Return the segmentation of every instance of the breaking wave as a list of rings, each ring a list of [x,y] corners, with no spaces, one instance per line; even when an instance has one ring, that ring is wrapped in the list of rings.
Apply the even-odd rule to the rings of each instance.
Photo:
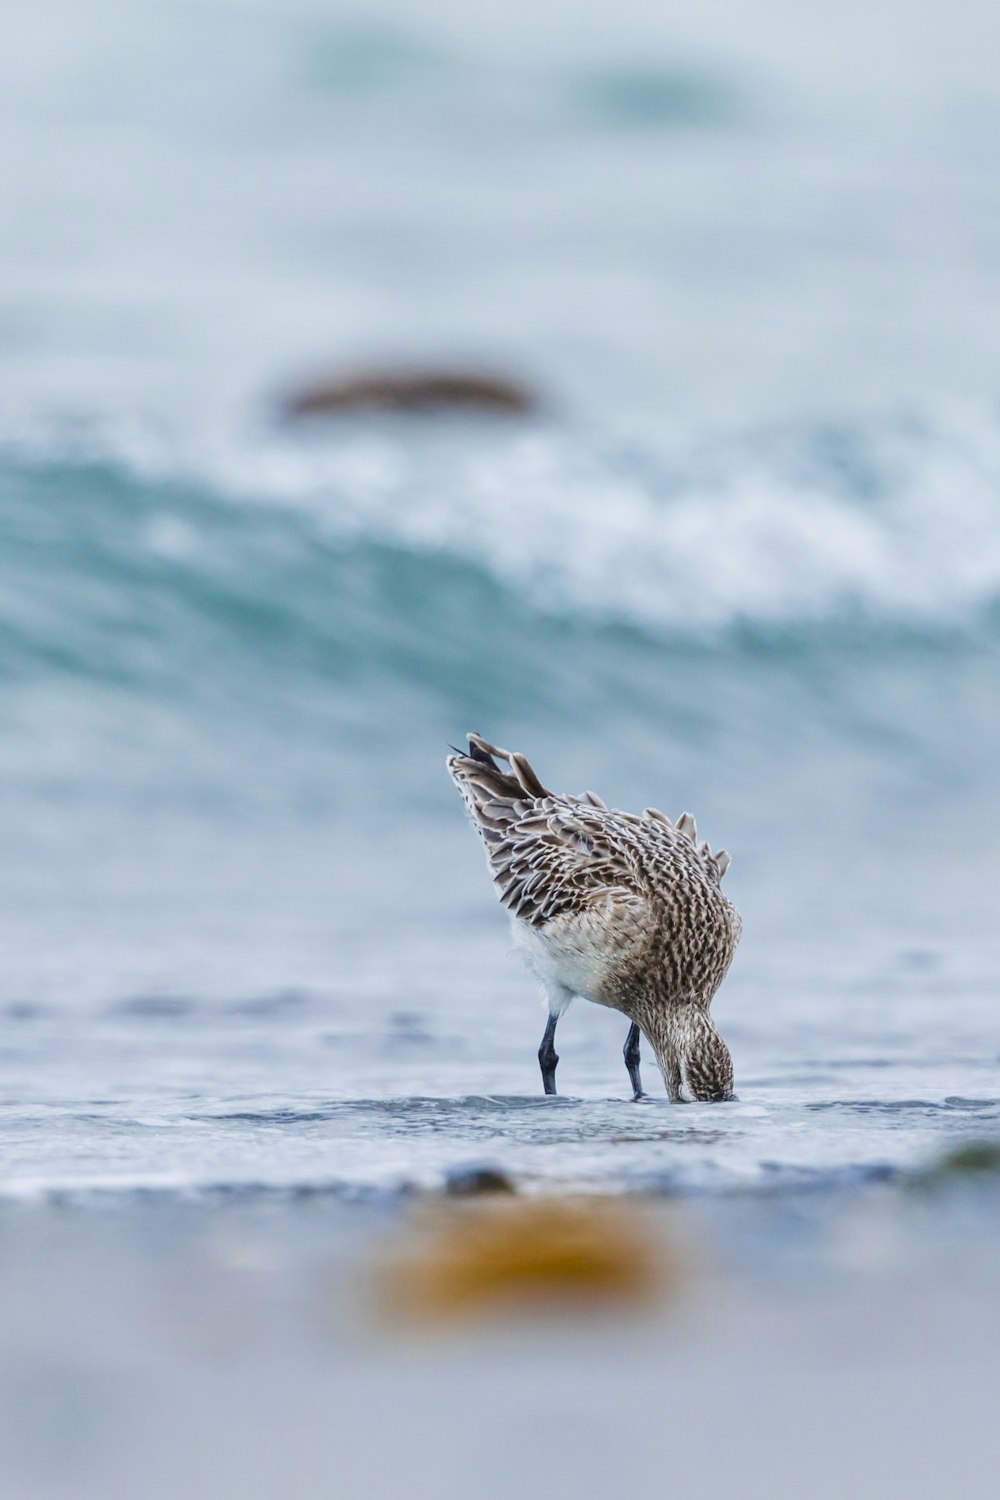
[[[455,588],[495,590],[491,607],[599,627],[628,625],[656,639],[727,646],[750,636],[855,628],[935,634],[987,629],[1000,592],[1000,423],[967,416],[945,427],[901,420],[875,428],[821,428],[701,436],[670,444],[629,434],[596,442],[571,431],[536,425],[512,435],[447,425],[425,430],[384,422],[317,439],[251,430],[181,443],[133,424],[9,439],[0,463],[7,585],[3,624],[8,639],[54,653],[60,626],[71,642],[117,617],[147,636],[174,615],[207,630],[227,615],[229,633],[350,636],[354,651],[379,650],[351,609],[360,576],[381,577],[388,593],[378,601],[379,631],[436,601],[444,613]]]

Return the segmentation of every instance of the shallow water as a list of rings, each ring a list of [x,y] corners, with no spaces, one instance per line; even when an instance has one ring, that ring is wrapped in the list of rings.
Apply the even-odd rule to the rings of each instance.
[[[235,1001],[178,995],[142,996],[109,1005],[27,1004],[8,1010],[0,1072],[4,1087],[5,1192],[19,1196],[107,1194],[110,1190],[326,1191],[347,1196],[440,1184],[452,1170],[486,1162],[500,1167],[528,1190],[676,1190],[700,1192],[760,1187],[837,1186],[920,1166],[963,1140],[995,1134],[1000,1113],[1000,1059],[983,1051],[979,1031],[989,995],[953,988],[942,1024],[940,988],[911,985],[895,996],[837,992],[808,999],[757,993],[736,978],[717,1009],[736,1059],[739,1100],[727,1106],[671,1106],[650,1063],[646,1062],[647,1101],[631,1102],[621,1052],[623,1020],[577,1003],[560,1022],[560,1097],[542,1097],[533,1054],[541,1017],[530,978],[500,950],[494,977],[463,995],[461,967],[447,950],[436,997],[424,962],[421,991],[286,993]],[[497,943],[487,930],[466,958],[471,967]]]

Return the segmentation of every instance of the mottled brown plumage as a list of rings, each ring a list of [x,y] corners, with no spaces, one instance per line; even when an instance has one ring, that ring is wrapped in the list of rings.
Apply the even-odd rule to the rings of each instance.
[[[555,1053],[552,1044],[556,1019],[574,994],[620,1011],[648,1037],[672,1100],[716,1100],[733,1098],[732,1060],[708,1013],[711,1000],[730,964],[741,929],[740,915],[721,892],[720,881],[729,865],[729,855],[698,843],[694,819],[685,812],[675,824],[654,808],[640,816],[610,810],[592,792],[576,797],[548,792],[523,756],[497,748],[471,733],[468,752],[451,755],[447,764],[482,838],[497,892],[545,987],[551,1016],[540,1058],[547,1091],[554,1092]],[[639,1094],[637,1051],[628,1067]]]

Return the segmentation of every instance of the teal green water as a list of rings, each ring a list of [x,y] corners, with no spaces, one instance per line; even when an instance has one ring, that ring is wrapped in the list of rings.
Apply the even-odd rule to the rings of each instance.
[[[827,554],[815,557],[815,590],[803,604],[804,543],[776,560],[750,523],[687,559],[684,590],[707,599],[727,547],[748,551],[745,588],[758,595],[757,569],[787,570],[787,599],[766,598],[756,616],[717,589],[711,621],[684,615],[668,584],[692,499],[649,451],[628,484],[647,521],[646,544],[578,484],[568,525],[559,474],[568,435],[540,428],[553,503],[535,501],[529,570],[487,545],[508,510],[435,487],[451,462],[510,466],[523,439],[447,427],[417,444],[404,424],[368,433],[399,487],[364,516],[364,480],[336,495],[233,492],[207,477],[145,478],[126,460],[8,456],[2,482],[4,954],[6,1188],[14,1192],[315,1186],[356,1193],[433,1180],[468,1161],[495,1160],[523,1180],[699,1188],[827,1181],[916,1165],[955,1140],[996,1129],[1000,1068],[990,1029],[997,955],[991,905],[997,849],[992,797],[999,723],[993,595],[978,581],[964,592],[927,561],[924,596],[898,601],[891,575],[893,549],[929,550],[939,522],[877,472],[864,494],[832,469],[810,525],[870,529],[891,573],[830,584]],[[594,785],[615,805],[693,808],[706,835],[735,854],[728,884],[746,919],[746,937],[715,1008],[735,1054],[740,1103],[727,1108],[629,1105],[617,1018],[576,1005],[560,1027],[562,1099],[540,1099],[534,1057],[542,1017],[532,981],[515,960],[473,835],[443,771],[444,745],[473,725],[526,749],[556,785]],[[320,467],[342,459],[336,435],[308,455]],[[565,572],[558,590],[546,587],[543,544]],[[697,503],[746,518],[744,503],[708,495]]]

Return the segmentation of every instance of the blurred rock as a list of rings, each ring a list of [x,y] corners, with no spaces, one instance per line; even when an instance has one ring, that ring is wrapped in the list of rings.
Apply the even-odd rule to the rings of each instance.
[[[494,1197],[488,1203],[442,1204],[418,1221],[411,1238],[377,1267],[375,1289],[378,1306],[391,1321],[407,1324],[455,1322],[522,1310],[538,1314],[595,1312],[625,1305],[642,1305],[676,1289],[683,1277],[679,1259],[669,1253],[637,1200],[582,1199],[533,1201]]]
[[[972,1141],[964,1144],[946,1153],[917,1177],[917,1184],[934,1186],[954,1181],[987,1178],[1000,1182],[1000,1142],[982,1141]]]
[[[386,369],[357,372],[304,385],[289,395],[283,404],[283,415],[289,419],[369,411],[421,412],[462,410],[512,414],[528,414],[538,409],[538,398],[532,390],[518,382],[483,371],[452,369]]]
[[[466,1197],[499,1193],[511,1194],[516,1191],[514,1184],[508,1176],[499,1169],[488,1166],[480,1166],[457,1169],[447,1174],[445,1188],[450,1197]]]

